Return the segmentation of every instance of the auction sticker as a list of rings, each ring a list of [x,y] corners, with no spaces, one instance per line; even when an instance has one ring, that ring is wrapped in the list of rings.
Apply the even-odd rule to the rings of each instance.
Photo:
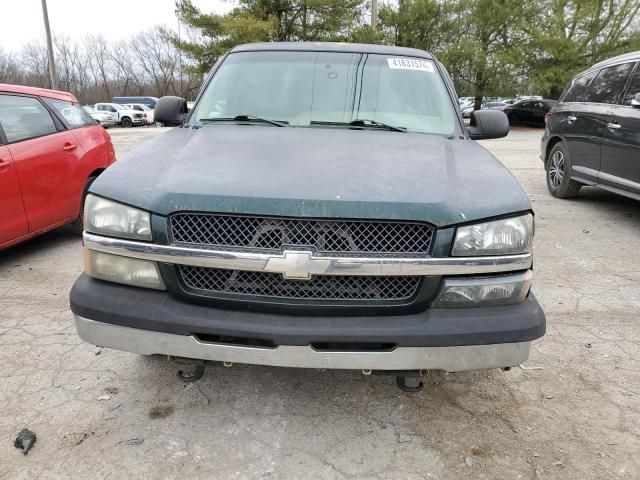
[[[387,58],[389,68],[396,69],[412,70],[421,71],[432,73],[435,73],[435,69],[433,63],[430,61],[412,58]]]

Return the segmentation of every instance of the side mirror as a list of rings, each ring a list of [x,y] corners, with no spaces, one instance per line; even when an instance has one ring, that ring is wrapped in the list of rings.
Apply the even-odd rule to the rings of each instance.
[[[631,106],[636,108],[640,108],[640,93],[636,93],[634,97],[631,101]]]
[[[509,121],[507,115],[501,111],[497,110],[476,110],[471,113],[470,125],[468,128],[468,133],[472,139],[477,140],[496,138],[501,138],[507,136],[509,129]]]
[[[155,116],[154,120],[168,126],[178,126],[183,124],[186,114],[188,113],[186,100],[182,98],[174,96],[164,96],[157,101],[154,114]]]

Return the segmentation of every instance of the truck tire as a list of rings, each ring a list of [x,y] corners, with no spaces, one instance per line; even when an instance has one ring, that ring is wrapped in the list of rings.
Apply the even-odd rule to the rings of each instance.
[[[129,128],[133,126],[133,122],[132,122],[131,118],[127,117],[123,117],[121,121],[121,125],[126,128]]]
[[[83,218],[84,216],[84,206],[87,194],[90,187],[97,177],[98,176],[93,176],[88,179],[83,190],[80,206],[78,218],[71,223],[70,227],[73,233],[80,235],[82,235],[84,228]]]
[[[546,176],[547,186],[550,193],[557,198],[572,198],[577,196],[582,186],[582,184],[570,178],[571,172],[571,164],[569,155],[561,142],[558,142],[550,151],[547,162]]]

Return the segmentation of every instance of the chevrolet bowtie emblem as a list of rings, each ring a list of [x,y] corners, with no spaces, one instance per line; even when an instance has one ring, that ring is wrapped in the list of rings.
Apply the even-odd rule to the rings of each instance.
[[[285,279],[310,279],[312,275],[325,273],[330,265],[330,260],[316,257],[313,257],[311,252],[301,251],[284,251],[282,255],[269,258],[264,268],[264,271],[275,273],[281,273]]]

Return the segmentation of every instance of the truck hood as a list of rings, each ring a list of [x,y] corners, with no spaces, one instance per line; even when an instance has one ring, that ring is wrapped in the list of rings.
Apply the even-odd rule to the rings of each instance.
[[[178,211],[192,211],[325,218],[397,219],[423,221],[442,226],[529,210],[531,206],[527,196],[516,180],[494,157],[476,142],[464,139],[449,139],[443,136],[386,131],[327,128],[285,128],[257,125],[218,125],[176,128],[131,151],[100,176],[90,189],[93,193],[162,215]]]

